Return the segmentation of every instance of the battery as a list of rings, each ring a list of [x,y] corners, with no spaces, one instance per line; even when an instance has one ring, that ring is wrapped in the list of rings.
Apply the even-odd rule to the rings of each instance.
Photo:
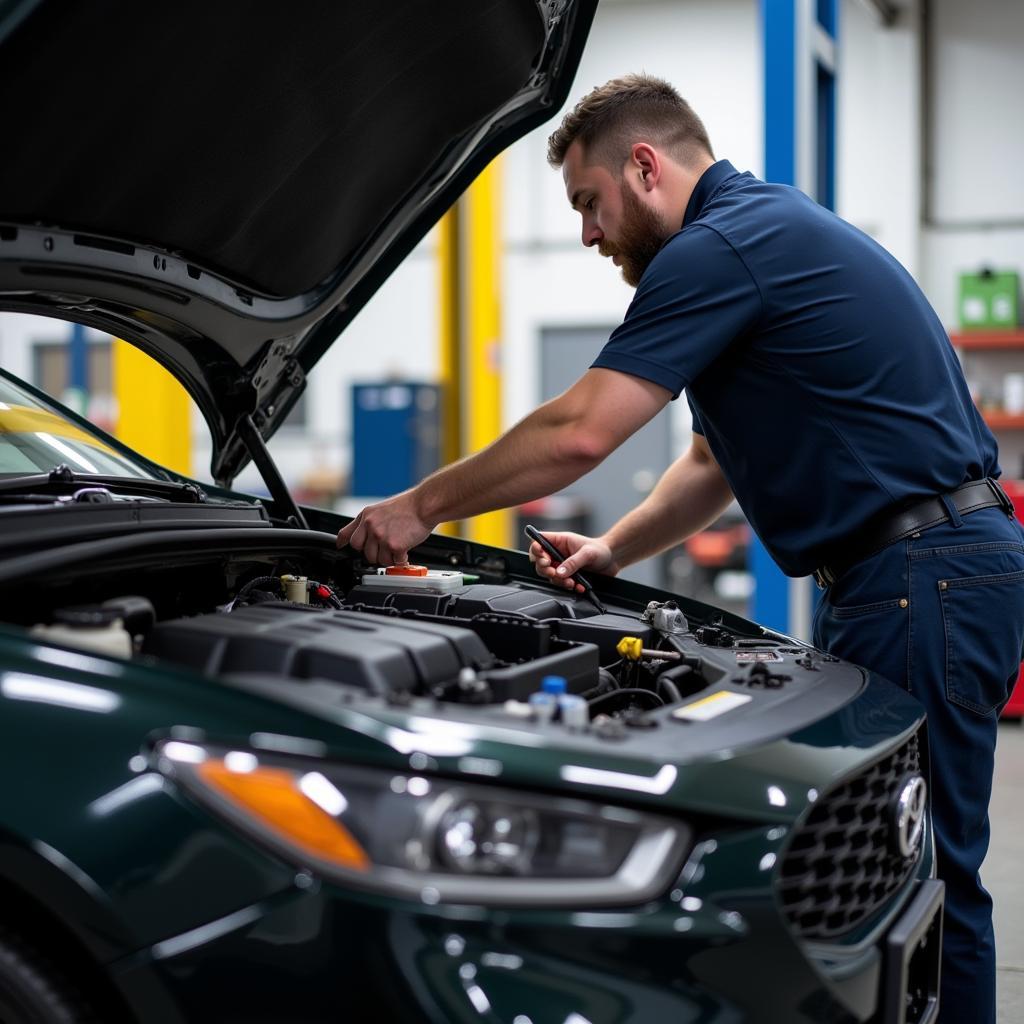
[[[389,572],[389,568],[381,568],[372,574],[364,574],[361,578],[361,585],[391,590],[408,589],[421,589],[444,592],[452,592],[460,589],[465,585],[463,573],[457,571],[439,570],[426,570],[415,575],[404,572]],[[402,569],[406,567],[388,567]]]

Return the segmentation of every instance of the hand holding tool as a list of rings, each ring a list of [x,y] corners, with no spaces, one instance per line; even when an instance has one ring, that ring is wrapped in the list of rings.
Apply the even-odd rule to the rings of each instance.
[[[523,530],[527,537],[539,544],[552,559],[554,564],[564,561],[566,557],[541,533],[533,525],[526,525]],[[577,572],[568,578],[583,589],[585,595],[594,605],[601,614],[606,614],[607,610],[596,596],[591,585],[581,574]]]

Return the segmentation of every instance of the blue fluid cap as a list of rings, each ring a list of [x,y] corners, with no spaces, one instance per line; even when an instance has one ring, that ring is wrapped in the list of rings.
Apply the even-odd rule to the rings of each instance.
[[[564,677],[556,675],[548,675],[542,678],[542,691],[554,695],[564,694],[567,689],[567,681]]]

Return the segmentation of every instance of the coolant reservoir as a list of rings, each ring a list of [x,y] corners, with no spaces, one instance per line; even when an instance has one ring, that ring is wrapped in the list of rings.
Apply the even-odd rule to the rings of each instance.
[[[94,606],[58,610],[54,615],[55,623],[47,625],[41,624],[31,627],[30,634],[38,639],[82,650],[120,657],[129,658],[133,652],[132,637],[125,628],[123,620],[114,609]]]
[[[308,589],[308,578],[305,576],[296,576],[288,574],[280,576],[284,588],[286,601],[302,604],[309,604]]]

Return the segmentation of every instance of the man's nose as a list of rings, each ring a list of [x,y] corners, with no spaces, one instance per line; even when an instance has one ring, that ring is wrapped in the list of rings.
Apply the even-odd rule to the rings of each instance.
[[[602,232],[596,223],[584,221],[582,231],[582,244],[586,247],[590,247],[600,242],[604,237]]]

